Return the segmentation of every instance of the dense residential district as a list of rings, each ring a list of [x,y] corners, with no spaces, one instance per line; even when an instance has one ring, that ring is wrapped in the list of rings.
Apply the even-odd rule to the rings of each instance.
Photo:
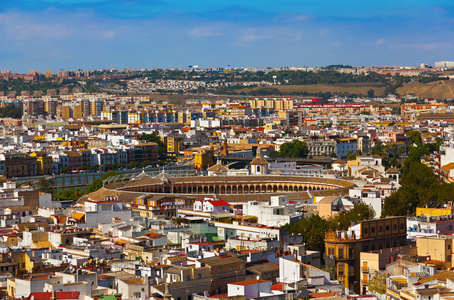
[[[143,300],[147,299],[202,300],[282,299],[429,300],[453,299],[454,295],[453,248],[454,238],[454,104],[451,100],[418,97],[414,95],[375,95],[373,90],[362,96],[332,95],[321,97],[193,94],[182,101],[155,100],[153,93],[130,95],[109,92],[105,91],[87,92],[81,89],[56,95],[1,93],[0,174],[0,298],[5,299]],[[207,84],[186,82],[179,79],[160,80],[147,84],[133,78],[123,86],[132,89],[153,91],[173,86],[183,89],[207,87]],[[4,80],[33,81],[37,73],[15,78],[15,74],[3,73]],[[251,80],[252,84],[271,85],[277,82],[260,83],[260,78]],[[58,77],[77,76],[63,71]]]

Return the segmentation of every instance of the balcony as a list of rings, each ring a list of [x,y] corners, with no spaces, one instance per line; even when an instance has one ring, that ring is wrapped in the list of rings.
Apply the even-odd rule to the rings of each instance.
[[[349,257],[351,258],[344,256],[328,255],[326,257],[325,255],[325,260],[352,260],[356,259],[353,257]]]

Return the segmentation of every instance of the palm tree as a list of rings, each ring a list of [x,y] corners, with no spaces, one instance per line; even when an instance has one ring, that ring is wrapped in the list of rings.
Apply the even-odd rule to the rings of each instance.
[[[391,146],[391,150],[393,153],[397,153],[397,146],[394,142]]]
[[[401,155],[405,153],[406,151],[404,146],[400,146],[402,147],[399,147],[397,153],[399,154],[397,155]]]
[[[42,177],[38,179],[35,186],[38,191],[47,193],[51,193],[52,191],[52,187],[50,183],[45,177]]]

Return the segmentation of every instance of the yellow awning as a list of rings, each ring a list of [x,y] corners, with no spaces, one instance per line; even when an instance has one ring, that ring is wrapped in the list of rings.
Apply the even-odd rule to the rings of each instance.
[[[80,221],[85,215],[84,213],[76,212],[72,217],[72,218]]]

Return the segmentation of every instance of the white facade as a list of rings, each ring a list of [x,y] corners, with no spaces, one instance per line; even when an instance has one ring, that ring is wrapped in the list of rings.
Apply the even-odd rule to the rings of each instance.
[[[280,257],[279,260],[279,281],[285,283],[297,283],[303,280],[307,280],[307,283],[311,285],[320,285],[331,284],[329,272],[319,269],[313,266],[304,264],[295,260],[295,258],[292,259]]]
[[[243,205],[243,215],[256,216],[259,224],[263,224],[269,226],[282,226],[288,223],[292,224],[299,220],[302,215],[298,212],[297,212],[295,204],[289,204],[289,196],[272,196],[269,204],[260,203],[256,201],[250,201],[244,204]]]
[[[322,177],[323,173],[323,167],[318,165],[308,166],[304,166],[298,167],[296,162],[276,162],[274,163],[269,163],[268,170],[270,174],[291,175],[298,175],[308,177]]]
[[[193,205],[193,209],[194,211],[213,212],[230,212],[230,205],[226,201],[218,199],[212,198],[207,198],[202,201],[196,201]]]
[[[234,283],[228,283],[227,286],[228,293],[228,297],[240,296],[244,296],[248,299],[258,298],[263,294],[272,294],[271,287],[271,281],[265,280],[252,280],[250,281],[246,281]]]
[[[75,210],[81,212],[85,214],[85,223],[77,223],[77,227],[82,228],[93,228],[98,227],[98,223],[111,223],[113,218],[120,218],[121,221],[129,221],[131,218],[131,210],[126,207],[121,201],[101,201],[97,202],[89,200],[84,203],[84,207],[80,207]]]
[[[45,287],[46,283],[62,283],[63,281],[62,277],[54,276],[51,275],[43,277],[36,277],[32,275],[30,278],[23,279],[17,278],[15,280],[15,297],[18,298],[22,298],[22,297],[26,298],[31,294],[29,293],[43,292]]]
[[[380,195],[380,191],[374,188],[373,189],[361,188],[354,188],[349,190],[349,196],[352,198],[356,198],[360,199],[360,201],[366,204],[371,207],[374,211],[375,213],[375,217],[373,218],[380,218],[382,212],[383,206],[383,202],[385,197],[381,197]]]

